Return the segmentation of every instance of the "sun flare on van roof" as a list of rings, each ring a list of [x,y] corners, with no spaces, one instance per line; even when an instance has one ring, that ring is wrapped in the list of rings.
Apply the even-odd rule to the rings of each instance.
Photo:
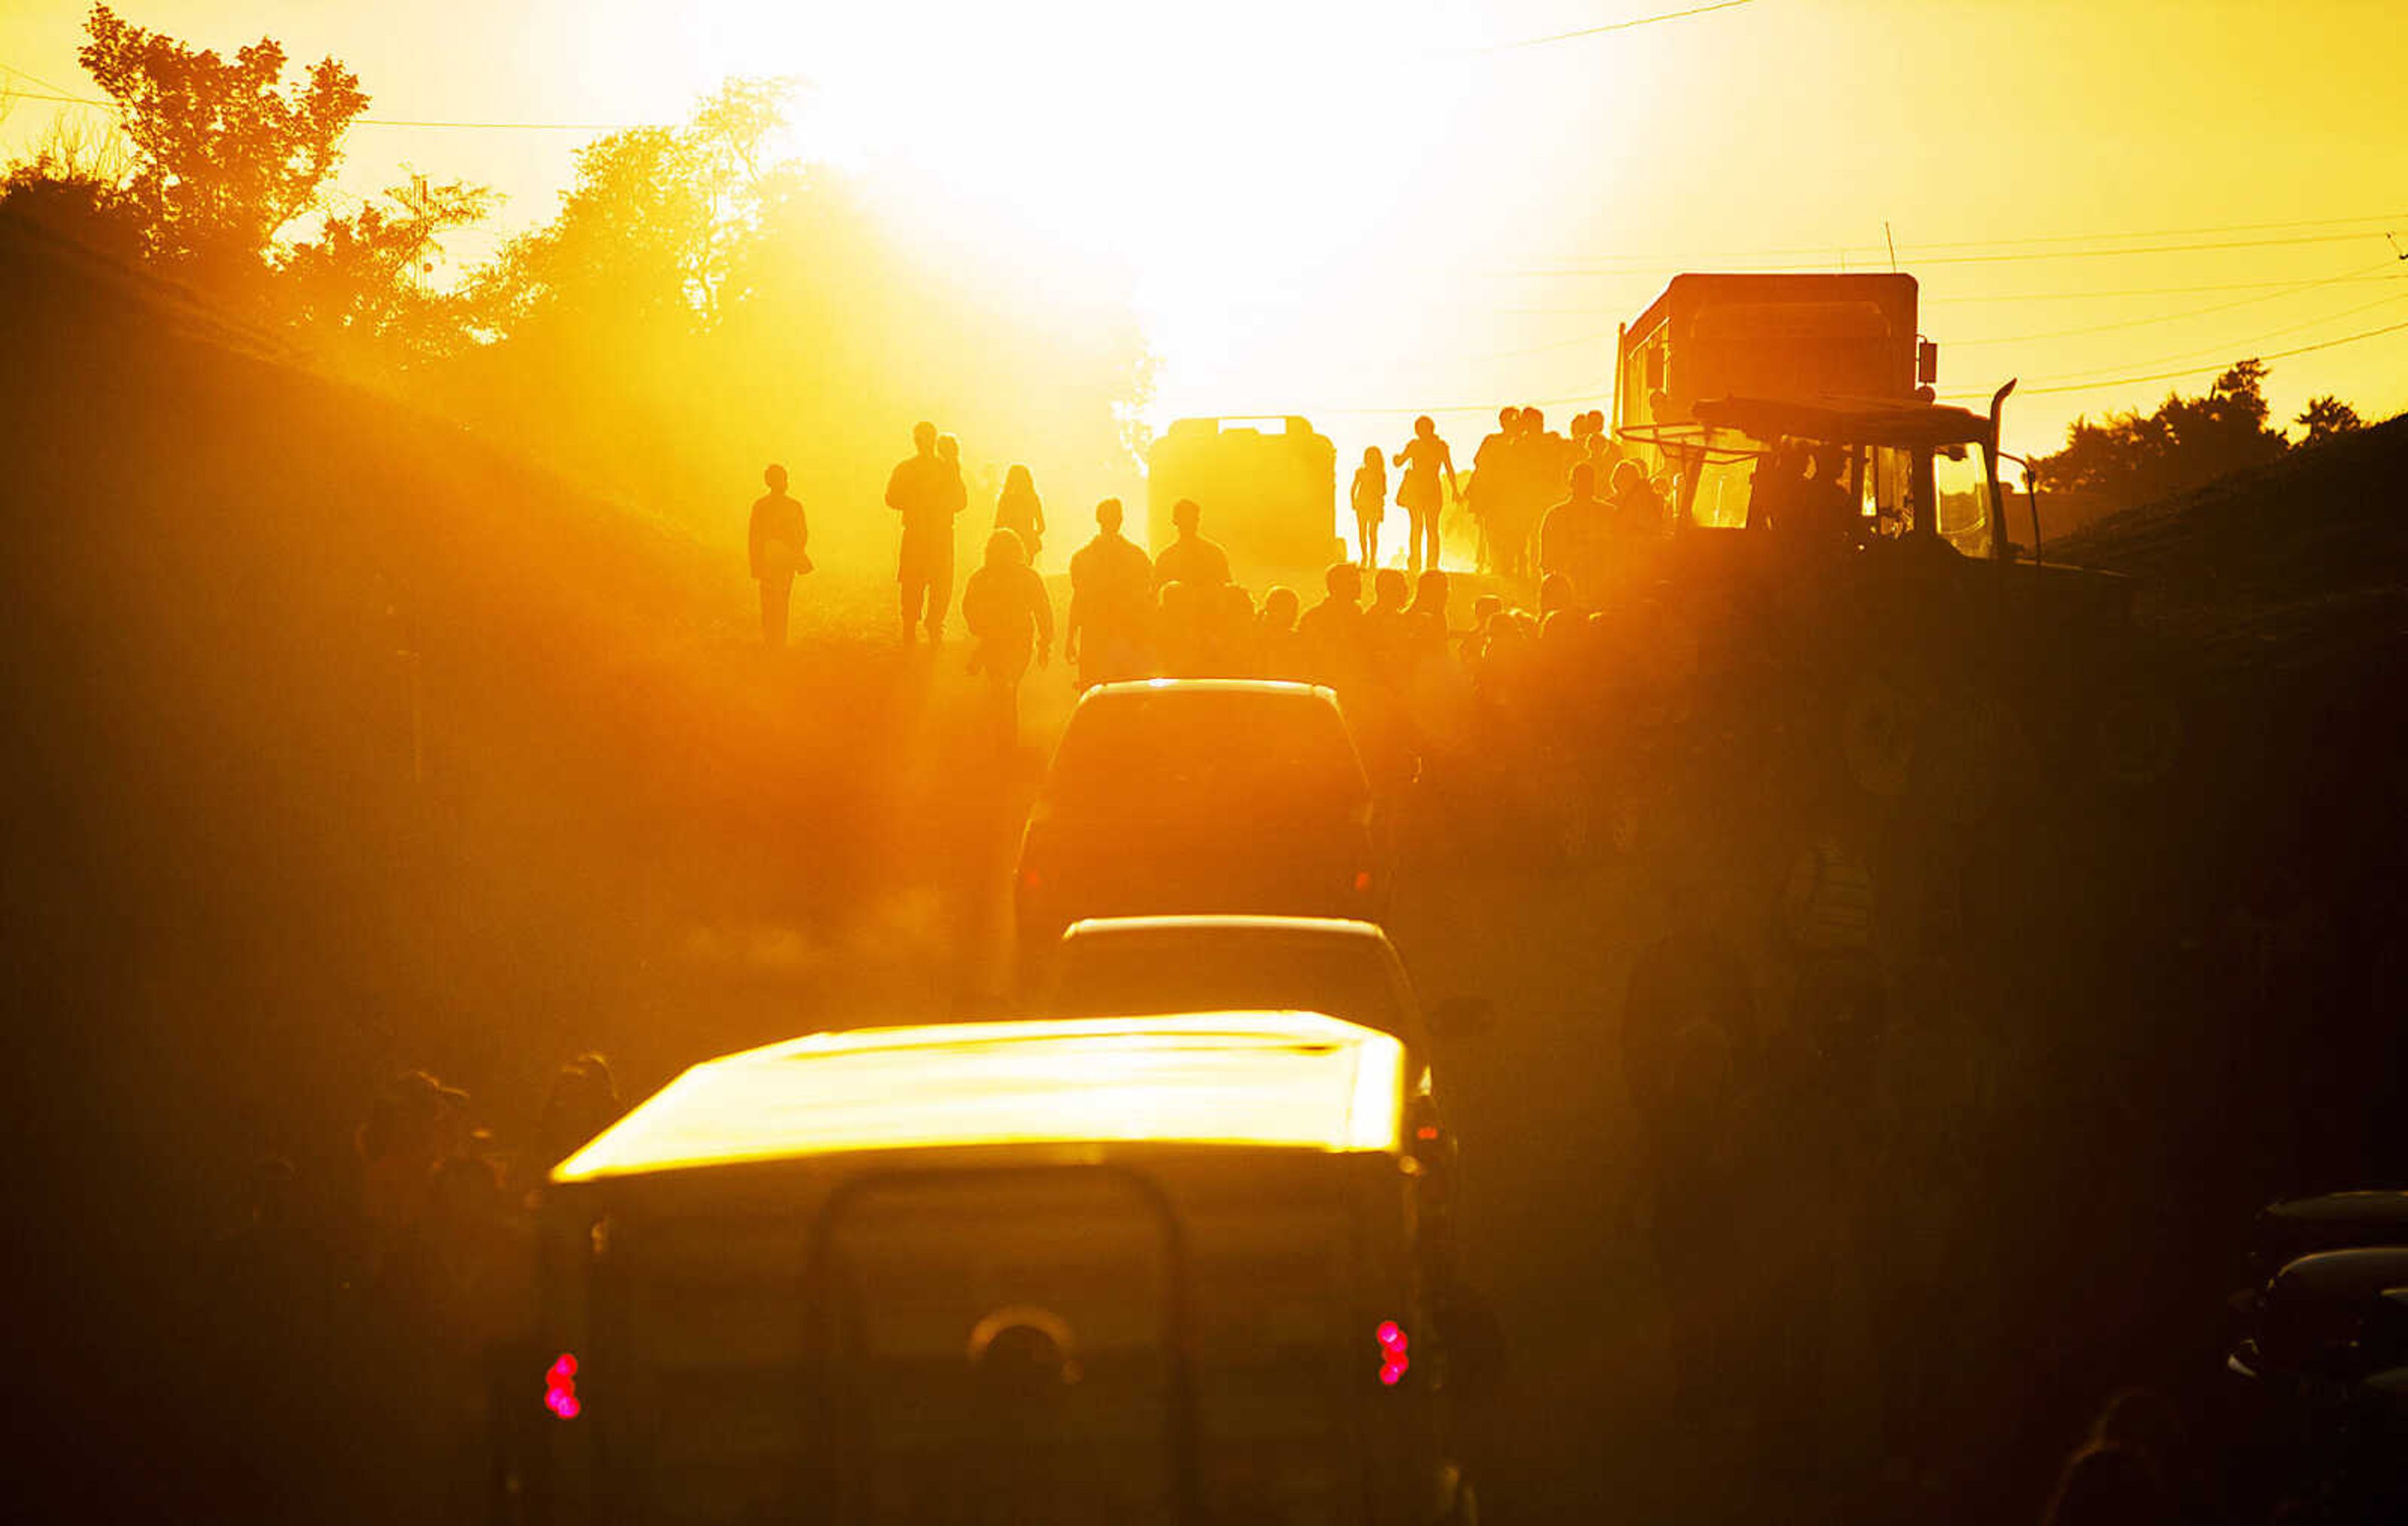
[[[554,1170],[552,1180],[563,1184],[679,1169],[864,1152],[998,1146],[1156,1143],[1288,1148],[1337,1152],[1395,1151],[1399,1146],[1405,1054],[1393,1036],[1314,1012],[1236,1012],[1129,1019],[1068,1020],[891,1028],[816,1034],[695,1065]]]

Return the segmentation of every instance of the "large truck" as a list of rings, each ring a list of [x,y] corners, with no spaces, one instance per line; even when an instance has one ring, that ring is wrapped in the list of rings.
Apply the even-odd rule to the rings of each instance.
[[[1936,401],[1937,349],[1917,333],[1917,282],[1903,273],[1679,276],[1621,335],[1613,423],[1618,447],[1670,480],[1670,534],[1626,589],[1645,640],[1627,666],[1663,692],[1646,712],[1672,717],[1654,737],[1633,724],[1633,746],[1651,756],[1629,766],[1612,814],[1617,832],[1647,839],[1649,819],[1680,816],[1686,826],[1652,834],[1675,843],[1729,823],[1724,798],[1777,799],[1762,839],[1725,847],[1717,863],[1755,863],[1743,903],[1781,902],[1799,960],[1889,962],[1971,952],[1936,930],[1962,926],[1994,947],[2007,943],[2003,918],[1968,919],[1964,907],[2046,898],[2044,867],[2017,891],[2005,883],[2019,822],[2083,790],[2127,791],[2159,779],[2174,763],[2181,728],[2171,691],[2133,633],[2127,579],[2050,562],[2013,545],[2000,424],[2012,380],[1977,409]],[[1969,889],[1951,877],[1978,861],[1995,882]]]
[[[1691,273],[1679,276],[1618,337],[1613,426],[1616,438],[1654,468],[1677,478],[1693,523],[1731,527],[1745,521],[1754,461],[1708,447],[1698,406],[1731,399],[1844,408],[1906,408],[1933,402],[1938,349],[1917,332],[1919,286],[1912,275],[1843,273],[1757,274]],[[1884,475],[1872,485],[1888,516],[1912,519],[1903,503],[1906,477]]]

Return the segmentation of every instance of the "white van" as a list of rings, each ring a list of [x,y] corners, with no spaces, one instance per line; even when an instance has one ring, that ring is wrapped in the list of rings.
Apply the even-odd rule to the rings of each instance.
[[[1406,1051],[1397,1037],[1317,1013],[1238,1012],[880,1029],[820,1034],[696,1065],[556,1169],[543,1202],[544,1371],[528,1373],[526,1404],[544,1405],[546,1442],[521,1468],[539,1518],[599,1521],[1415,1523],[1469,1519],[1472,1501],[1447,1446],[1445,1351],[1432,1326],[1416,1234],[1418,1168],[1405,1139]]]

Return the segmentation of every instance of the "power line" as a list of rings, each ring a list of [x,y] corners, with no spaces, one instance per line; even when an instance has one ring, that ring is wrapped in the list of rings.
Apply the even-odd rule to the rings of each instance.
[[[562,131],[605,133],[664,127],[663,123],[652,122],[487,121],[363,118],[354,119],[353,125],[386,128],[492,130],[502,131]]]
[[[1973,254],[1926,256],[1910,251],[1911,263],[1919,266],[1945,265],[2178,253],[2328,244],[2382,236],[2382,230],[2367,229],[2345,233],[2300,235],[2279,238],[2235,240],[2104,249],[2000,251]],[[1625,256],[1607,262],[1484,272],[1481,274],[1508,278],[1570,278],[1644,274],[1644,270],[1632,267],[1629,262],[1639,257]],[[1824,261],[1806,264],[1760,264],[1734,274],[1774,274],[1825,269]]]
[[[11,65],[0,64],[0,68],[4,68],[8,72],[29,80],[48,91],[60,93],[63,98],[68,94],[64,88],[38,76]]]
[[[1493,54],[1529,49],[1697,17],[1754,4],[1756,0],[1717,0],[1717,2],[1677,10],[1467,50],[1471,53]]]
[[[1985,249],[2030,245],[2138,238],[2182,237],[2230,233],[2248,233],[2317,227],[2334,227],[2342,224],[2396,222],[2407,215],[2396,210],[2358,216],[2334,217],[2110,233],[2064,234],[1975,240],[1936,241],[1910,246],[1916,250]],[[2371,235],[2380,229],[2363,229],[2358,232]]]
[[[1534,346],[1493,352],[1482,358],[1490,362],[1520,358],[1583,345],[1601,343],[1614,339],[1617,330],[1600,330]]]
[[[2245,291],[2288,292],[2301,288],[2296,279],[2283,279],[2143,288],[1990,293],[1925,293],[1920,300],[1922,307],[2113,299]],[[1502,316],[1584,317],[1628,316],[1629,307],[1498,307],[1491,311]],[[2331,278],[2333,283],[2359,283],[2398,278],[2391,274],[2362,274]]]
[[[1921,299],[1924,306],[1963,305],[2071,300],[2086,300],[2188,294],[2234,291],[2263,291],[2279,288],[2285,291],[2297,290],[2299,283],[2288,279],[2204,284],[2152,288],[2041,292],[1926,295]],[[2333,283],[2395,279],[2391,275],[2361,274],[2331,278]]]
[[[2229,303],[2135,320],[2026,335],[1946,340],[1955,349],[2046,341],[2174,322],[2338,285],[2401,279],[2387,269],[2395,263],[2387,259],[2378,265],[2307,282],[2234,283],[2233,289],[2280,288],[2271,292]],[[1484,363],[1496,363],[1613,341],[1618,330],[1599,329],[1534,345],[1490,352],[1479,358]],[[1605,309],[1500,309],[1502,315],[1539,316],[1598,316]],[[2408,294],[2406,291],[2358,307],[2312,320],[2293,327],[2306,327],[2379,307]],[[2089,295],[2094,293],[2038,293],[2012,300],[2037,300],[2042,297]],[[2159,289],[2175,292],[2225,290],[2212,287]]]
[[[2145,230],[2098,231],[1998,238],[1928,241],[1908,246],[1910,251],[1961,250],[2006,250],[2027,245],[2199,236],[2210,235],[2336,227],[2345,224],[2377,224],[2355,230],[2355,235],[2371,236],[2383,232],[2381,225],[2408,220],[2408,210],[2388,210],[2369,214]],[[1652,268],[1715,260],[1758,260],[1779,255],[1844,256],[1884,254],[1886,247],[1820,244],[1741,250],[1666,251],[1632,251],[1581,264],[1602,266],[1610,263],[1633,263]]]
[[[2229,363],[2214,363],[2179,369],[2092,382],[2017,387],[2017,396],[2058,394],[2107,391],[2129,385],[2181,378],[2227,369]],[[2324,350],[2408,330],[2408,321],[2325,341],[2246,358],[2270,362]],[[1956,393],[1951,396],[1960,399],[1985,395],[1973,393]]]
[[[1429,405],[1386,407],[1363,406],[1354,407],[1323,407],[1305,410],[1304,417],[1326,416],[1351,417],[1387,414],[1406,416],[1476,413],[1492,416],[1501,405],[1493,403],[1439,406]],[[1552,408],[1611,401],[1612,395],[1610,390],[1583,394],[1527,400],[1520,406]]]
[[[2213,356],[2229,357],[2249,354],[2264,341],[2357,316],[2408,298],[2408,291],[2392,293],[2365,304],[2270,330],[2243,339],[2191,349],[2142,361],[2123,361],[2118,365],[2136,364],[2154,365],[2171,362]],[[2114,370],[2114,365],[2064,374],[2056,379],[2071,381]]]
[[[595,133],[616,132],[663,125],[658,123],[617,121],[459,121],[422,119],[392,119],[365,116],[354,119],[347,125],[376,128],[510,131],[556,131]],[[45,101],[99,110],[116,110],[113,102],[50,91],[36,92],[20,91],[7,93],[20,99]],[[31,80],[36,77],[9,66],[12,72]]]
[[[1958,349],[2084,336],[2184,321],[2373,277],[2374,272],[2385,271],[2394,262],[2386,261],[2380,264],[2321,279],[2289,285],[2274,292],[2183,311],[2114,322],[2020,335],[1951,340],[1952,346]],[[2387,274],[2378,278],[2398,279],[2398,276]]]

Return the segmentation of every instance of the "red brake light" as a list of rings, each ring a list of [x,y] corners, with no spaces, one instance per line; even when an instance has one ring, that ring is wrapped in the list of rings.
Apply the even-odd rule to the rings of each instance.
[[[1373,881],[1372,874],[1368,870],[1361,870],[1356,873],[1354,879],[1354,889],[1358,892],[1367,892],[1371,889]]]
[[[1041,889],[1042,877],[1039,872],[1033,867],[1024,869],[1021,876],[1022,884],[1025,889],[1032,890]]]
[[[575,1376],[579,1367],[574,1354],[563,1352],[548,1368],[545,1376],[546,1391],[544,1400],[545,1406],[559,1419],[566,1420],[577,1418],[582,1408],[576,1393]]]
[[[1379,1380],[1383,1386],[1396,1387],[1410,1368],[1407,1333],[1398,1322],[1388,1319],[1378,1325],[1374,1333],[1382,1356],[1382,1362],[1378,1371]]]

